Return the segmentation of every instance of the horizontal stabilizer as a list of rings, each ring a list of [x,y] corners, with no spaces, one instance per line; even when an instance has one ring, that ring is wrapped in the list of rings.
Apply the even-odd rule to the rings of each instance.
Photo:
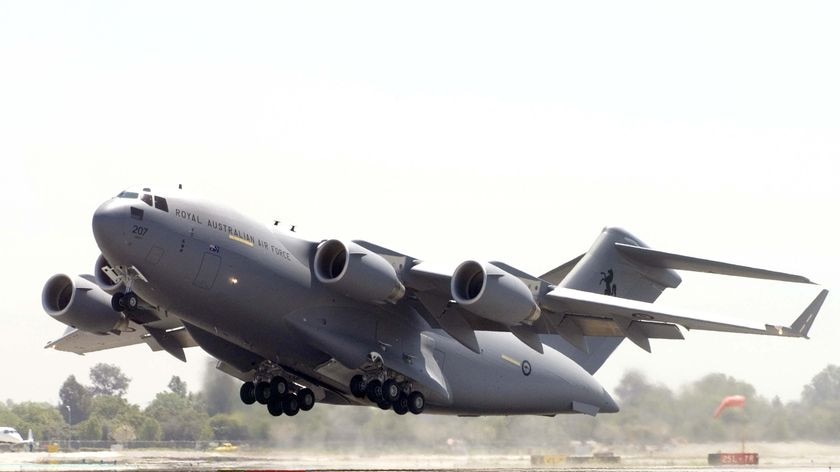
[[[615,243],[616,250],[629,260],[641,265],[651,267],[699,272],[714,274],[798,283],[814,284],[807,278],[802,276],[732,264],[671,253],[620,243]]]
[[[586,255],[581,253],[581,255],[546,273],[539,278],[554,285],[559,285],[571,271],[581,260]]]

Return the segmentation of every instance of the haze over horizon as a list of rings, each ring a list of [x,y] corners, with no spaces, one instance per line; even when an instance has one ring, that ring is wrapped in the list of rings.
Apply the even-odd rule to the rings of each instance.
[[[314,236],[365,239],[425,260],[454,264],[470,258],[500,260],[530,273],[541,274],[585,252],[604,225],[623,226],[654,248],[805,275],[829,290],[840,287],[837,210],[840,199],[840,61],[839,5],[832,2],[755,2],[684,4],[661,2],[580,4],[480,2],[253,3],[233,6],[222,3],[7,2],[0,4],[0,153],[4,163],[0,183],[4,214],[0,357],[0,399],[58,402],[58,388],[70,373],[85,383],[90,366],[100,362],[117,363],[133,380],[127,399],[145,405],[177,374],[197,389],[206,357],[198,348],[187,350],[188,364],[141,346],[80,356],[42,349],[65,330],[40,307],[41,287],[53,273],[90,273],[99,253],[89,227],[94,208],[124,188],[137,184],[176,187],[215,199],[267,222],[278,219]],[[838,305],[832,292],[811,330],[811,341],[689,331],[684,341],[652,341],[652,355],[626,341],[595,376],[611,391],[627,369],[634,368],[673,388],[715,371],[752,383],[761,394],[795,400],[806,383],[829,363],[840,363]],[[660,303],[754,321],[789,324],[819,292],[820,287],[685,274],[683,286],[662,296]]]

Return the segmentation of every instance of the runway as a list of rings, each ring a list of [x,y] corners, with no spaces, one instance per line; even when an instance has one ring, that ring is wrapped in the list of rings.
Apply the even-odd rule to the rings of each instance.
[[[586,465],[562,463],[533,467],[531,455],[472,455],[468,454],[448,455],[390,454],[373,452],[369,454],[332,454],[320,452],[305,452],[263,451],[226,453],[174,450],[130,450],[121,451],[6,453],[0,455],[0,472],[13,471],[73,471],[249,471],[382,471],[485,471],[560,470],[565,472],[582,470],[609,471],[694,471],[701,469],[718,471],[743,470],[745,466],[713,467],[706,465],[704,457],[673,458],[639,457],[623,457],[620,465],[595,463]],[[748,467],[794,472],[805,471],[830,471],[834,458],[823,457],[819,460],[771,458],[764,465]]]

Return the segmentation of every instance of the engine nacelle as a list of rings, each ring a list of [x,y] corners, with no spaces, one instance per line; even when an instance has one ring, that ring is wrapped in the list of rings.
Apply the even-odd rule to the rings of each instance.
[[[49,278],[42,291],[42,306],[47,313],[58,321],[70,326],[84,331],[103,334],[116,329],[123,327],[127,322],[123,314],[114,310],[111,305],[111,297],[97,285],[81,277],[71,277],[62,273]]]
[[[97,285],[106,292],[111,295],[118,292],[122,292],[124,289],[124,283],[120,282],[115,284],[102,269],[105,267],[112,267],[110,263],[105,259],[104,255],[100,255],[96,261],[93,274]]]
[[[405,288],[390,263],[382,257],[352,242],[348,243],[333,239],[322,242],[315,252],[313,270],[317,280],[337,291],[357,300],[367,302],[389,302],[393,303],[401,299],[405,293]]]
[[[451,293],[454,300],[465,309],[481,317],[510,326],[516,325],[523,322],[531,322],[537,320],[540,315],[540,310],[531,291],[525,283],[517,277],[489,263],[481,263],[474,261],[466,261],[458,266],[451,279]]]

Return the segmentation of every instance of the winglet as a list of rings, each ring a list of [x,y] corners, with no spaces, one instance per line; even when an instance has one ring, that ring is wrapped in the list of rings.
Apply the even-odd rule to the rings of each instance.
[[[808,338],[808,333],[828,294],[828,290],[823,289],[814,300],[792,324],[790,328],[801,336],[801,337]]]
[[[823,289],[817,296],[794,322],[789,327],[770,325],[766,325],[767,333],[780,336],[797,337],[808,339],[808,333],[828,294],[828,290]]]

